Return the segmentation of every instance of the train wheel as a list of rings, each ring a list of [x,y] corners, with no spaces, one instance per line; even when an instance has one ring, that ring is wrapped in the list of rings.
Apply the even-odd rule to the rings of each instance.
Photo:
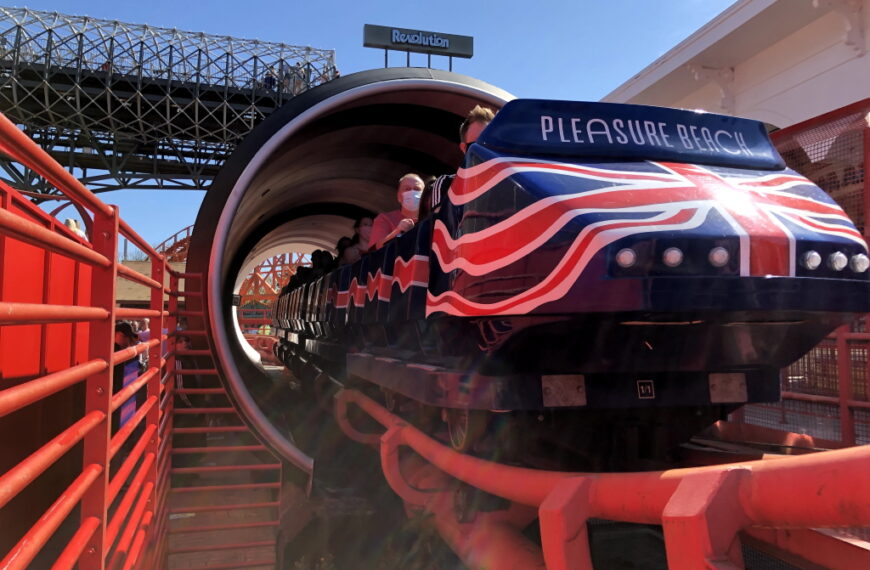
[[[445,409],[445,418],[448,429],[448,433],[452,447],[458,451],[468,451],[481,437],[485,431],[488,418],[486,412],[475,410],[453,409]]]

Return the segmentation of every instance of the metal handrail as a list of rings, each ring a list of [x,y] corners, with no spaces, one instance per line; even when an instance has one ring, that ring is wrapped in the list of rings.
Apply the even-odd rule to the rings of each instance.
[[[171,446],[164,444],[169,431],[161,431],[160,395],[171,398],[173,355],[164,360],[162,343],[169,337],[162,331],[175,329],[177,316],[164,309],[167,288],[163,283],[168,268],[163,257],[118,216],[117,208],[105,204],[0,114],[0,150],[47,180],[75,204],[93,212],[92,244],[71,239],[65,229],[6,186],[0,187],[0,242],[12,240],[38,248],[47,256],[61,256],[72,261],[58,267],[75,267],[71,282],[73,304],[46,302],[49,288],[42,287],[43,302],[0,297],[0,325],[14,327],[87,326],[87,360],[62,369],[43,369],[43,373],[0,392],[0,418],[35,405],[51,395],[83,383],[86,404],[82,417],[0,476],[0,509],[6,505],[80,442],[84,442],[83,468],[74,481],[0,563],[2,568],[24,568],[33,561],[67,515],[79,504],[82,525],[75,531],[54,563],[55,568],[133,567],[144,554],[159,567],[166,548],[165,537],[157,534],[165,522],[151,525],[154,516],[165,516],[165,471],[158,473],[158,463],[167,467]],[[112,340],[115,320],[119,318],[151,318],[152,339],[113,353]],[[120,309],[115,306],[114,281],[119,276],[152,288],[150,309]],[[117,264],[117,235],[124,235],[151,258],[151,276]],[[147,352],[152,366],[118,391],[112,391],[113,367]],[[144,390],[145,398],[132,417],[113,429],[109,419]],[[46,354],[54,337],[43,333],[38,354]],[[109,465],[112,457],[124,457],[110,481]],[[4,269],[15,268],[10,254],[0,257]],[[110,518],[108,507],[123,490],[123,497]],[[145,426],[135,441],[129,441],[138,426]],[[169,274],[170,287],[178,288],[177,278]],[[81,298],[92,306],[80,306]],[[44,277],[60,278],[59,272]],[[177,301],[169,306],[177,312]]]
[[[539,509],[544,555],[549,569],[592,568],[584,521],[593,518],[664,526],[669,565],[678,559],[680,568],[706,567],[711,559],[727,560],[727,549],[741,529],[756,526],[791,528],[870,526],[870,488],[865,483],[865,474],[870,467],[870,448],[851,448],[785,458],[664,471],[602,474],[543,471],[499,464],[462,454],[442,445],[359,392],[345,388],[335,396],[335,415],[346,435],[365,443],[379,442],[382,467],[389,483],[403,498],[423,504],[428,499],[405,482],[398,463],[398,447],[408,447],[439,470],[484,492]],[[347,414],[350,403],[358,407],[387,430],[382,434],[362,434],[352,427]],[[690,536],[709,537],[710,542],[690,540]]]

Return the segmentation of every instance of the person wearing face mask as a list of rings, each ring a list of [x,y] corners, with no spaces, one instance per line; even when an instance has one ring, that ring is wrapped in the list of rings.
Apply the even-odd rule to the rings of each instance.
[[[400,209],[379,214],[374,220],[368,246],[369,251],[380,248],[386,243],[392,239],[412,229],[416,223],[418,217],[420,198],[421,193],[424,187],[424,183],[421,177],[413,172],[403,176],[399,181],[397,192],[397,199],[401,207]]]

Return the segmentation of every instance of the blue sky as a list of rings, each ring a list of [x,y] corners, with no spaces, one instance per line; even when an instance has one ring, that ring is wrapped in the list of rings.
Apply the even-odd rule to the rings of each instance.
[[[362,30],[365,23],[474,36],[476,54],[471,60],[454,59],[454,71],[479,78],[521,97],[585,100],[599,100],[727,8],[732,0],[555,0],[486,2],[449,0],[422,2],[410,0],[333,0],[299,1],[251,0],[240,1],[169,0],[30,0],[24,5],[29,8],[238,37],[336,50],[336,63],[343,74],[383,66],[383,50],[362,47]],[[149,242],[157,243],[193,222],[204,192],[156,191],[120,191],[101,194],[105,201],[120,205],[123,217]],[[425,66],[425,55],[412,53],[412,65]],[[391,66],[404,65],[406,55],[394,53]],[[447,69],[447,58],[433,58],[433,67]],[[74,217],[68,208],[61,217]]]

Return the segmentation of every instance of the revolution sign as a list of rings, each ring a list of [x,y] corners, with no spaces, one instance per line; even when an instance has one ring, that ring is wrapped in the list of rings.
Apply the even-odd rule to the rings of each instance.
[[[473,37],[391,27],[380,26],[365,24],[364,29],[364,46],[392,50],[440,55],[454,57],[469,58],[473,57]]]

